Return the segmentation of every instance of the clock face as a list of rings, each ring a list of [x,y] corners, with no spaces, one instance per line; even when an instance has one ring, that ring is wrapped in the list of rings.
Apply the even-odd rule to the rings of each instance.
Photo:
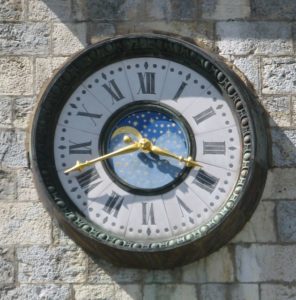
[[[125,39],[111,42],[91,48],[86,54],[102,50],[102,57],[73,77],[67,91],[58,96],[60,100],[51,100],[50,94],[55,86],[50,87],[43,103],[55,104],[43,112],[49,116],[42,118],[42,112],[38,116],[34,139],[44,139],[41,129],[47,117],[49,128],[46,151],[41,141],[36,147],[40,163],[37,167],[44,181],[48,180],[52,183],[46,187],[68,221],[91,235],[91,239],[98,239],[95,243],[109,247],[122,248],[122,253],[133,248],[146,254],[154,248],[168,250],[178,247],[185,247],[190,242],[195,244],[232,214],[233,208],[245,205],[239,204],[239,199],[246,195],[241,193],[249,175],[254,139],[246,104],[218,67],[210,72],[207,64],[199,65],[172,50],[162,46],[163,54],[140,43],[141,38],[137,37],[132,42],[139,42],[137,50],[132,47],[123,54],[114,55],[116,47],[111,51],[109,47]],[[64,72],[73,72],[83,59],[83,54],[65,68]],[[91,162],[79,169],[73,170],[77,163]],[[176,40],[171,43],[187,48]],[[152,42],[159,39],[146,37]],[[214,81],[211,72],[215,74]],[[260,194],[260,189],[254,194]],[[223,83],[219,82],[219,75]]]

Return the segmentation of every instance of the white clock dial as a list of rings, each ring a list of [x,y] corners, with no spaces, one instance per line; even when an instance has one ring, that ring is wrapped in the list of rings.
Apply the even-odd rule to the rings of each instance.
[[[55,162],[59,178],[67,194],[88,219],[105,230],[125,239],[141,242],[160,241],[179,236],[203,225],[223,206],[229,197],[237,181],[240,172],[242,157],[241,134],[230,102],[225,100],[221,94],[213,84],[197,72],[178,63],[164,59],[142,57],[120,61],[100,69],[88,77],[74,92],[62,109],[55,132],[54,150]],[[162,191],[160,186],[172,183],[183,171],[185,165],[172,158],[155,156],[151,153],[138,152],[124,155],[113,159],[116,174],[126,183],[126,188],[119,184],[100,161],[82,171],[64,174],[64,170],[74,165],[78,161],[87,161],[102,155],[99,144],[104,138],[104,127],[124,106],[123,115],[113,127],[117,128],[129,126],[136,129],[145,137],[150,139],[157,146],[167,149],[179,155],[189,156],[194,147],[196,154],[194,159],[202,165],[201,169],[195,167],[177,183]],[[126,146],[119,135],[117,142],[109,149],[116,150]],[[169,114],[170,109],[186,119],[186,124]],[[141,100],[138,110],[130,112],[129,107]],[[159,192],[149,197],[149,187],[158,188]],[[144,188],[143,196],[133,192],[134,185],[138,189]],[[163,113],[161,105],[164,105],[168,113]],[[193,134],[191,146],[189,134]],[[153,110],[147,100],[152,101]]]

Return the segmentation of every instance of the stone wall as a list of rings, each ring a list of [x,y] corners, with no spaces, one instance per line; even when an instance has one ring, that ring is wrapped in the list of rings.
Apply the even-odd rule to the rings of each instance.
[[[292,0],[91,0],[0,0],[0,299],[137,299],[274,300],[296,299],[296,142],[296,57],[295,53],[296,15],[296,2]],[[216,253],[193,264],[167,271],[151,271],[117,268],[104,261],[92,259],[64,235],[46,211],[37,196],[28,166],[25,144],[31,113],[41,89],[54,72],[73,54],[91,43],[119,34],[156,31],[172,33],[188,37],[226,59],[237,71],[245,74],[254,87],[262,103],[269,114],[272,138],[272,165],[263,197],[254,215],[241,232],[228,244]]]

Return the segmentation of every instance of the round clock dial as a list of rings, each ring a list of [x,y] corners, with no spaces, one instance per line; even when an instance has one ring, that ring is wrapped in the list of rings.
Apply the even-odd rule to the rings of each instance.
[[[44,95],[37,110],[33,127],[33,160],[50,196],[49,203],[54,203],[59,220],[66,231],[75,232],[76,240],[93,253],[98,249],[103,256],[116,263],[121,262],[120,255],[125,261],[121,263],[129,266],[161,268],[186,263],[204,255],[226,242],[238,229],[227,229],[235,221],[239,229],[255,207],[265,180],[267,164],[267,141],[263,118],[258,116],[259,109],[239,80],[231,73],[224,72],[224,66],[214,62],[197,48],[179,41],[156,36],[120,38],[97,45],[87,50],[66,66]],[[225,241],[219,241],[214,246],[215,234],[224,235]],[[256,137],[264,132],[263,144],[257,144]],[[193,252],[185,259],[184,254],[189,249]],[[257,179],[257,191],[252,187]],[[125,52],[118,51],[125,46]],[[248,192],[252,199],[246,199]],[[203,246],[199,253],[195,250]],[[251,112],[248,105],[253,105]],[[255,177],[260,172],[260,179]]]

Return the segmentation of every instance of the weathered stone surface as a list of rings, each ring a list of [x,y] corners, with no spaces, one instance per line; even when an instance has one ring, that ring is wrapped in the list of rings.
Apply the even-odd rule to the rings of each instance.
[[[26,202],[18,203],[6,203],[2,201],[0,203],[0,233],[1,239],[0,241],[1,245],[14,245],[37,244],[49,244],[51,241],[51,223],[47,213],[40,203],[30,203]]]
[[[279,2],[280,1],[274,0],[251,0],[251,8],[252,14],[250,14],[254,17],[257,17],[261,19],[287,19],[291,20],[296,19],[296,5],[295,1],[291,0],[283,0]]]
[[[296,275],[295,271],[296,265],[295,257],[296,246],[294,245],[289,246],[273,245],[259,245],[253,244],[249,246],[236,246],[236,255],[237,277],[240,282],[255,282],[262,281],[260,282],[277,281],[292,282],[296,280]]]
[[[219,47],[219,51],[223,54],[245,55],[252,54],[262,54],[266,55],[270,54],[275,55],[283,55],[292,53],[293,49],[291,38],[291,27],[288,23],[280,22],[271,24],[268,22],[251,22],[234,21],[230,22],[218,22],[216,32],[218,39],[217,46]]]
[[[9,131],[0,131],[0,161],[3,167],[13,168],[20,167],[26,167],[27,163],[25,145],[25,133],[21,131],[15,131],[17,132]]]
[[[35,89],[38,94],[42,88],[44,89],[46,85],[52,77],[53,75],[61,66],[67,59],[66,57],[58,57],[54,58],[37,58],[36,61],[36,68],[35,73],[36,81],[36,85]]]
[[[289,130],[273,129],[272,132],[273,150],[272,148],[273,154],[273,166],[278,167],[295,167],[296,165],[296,131],[294,130]]]
[[[267,58],[263,59],[263,73],[262,75],[263,81],[262,92],[268,94],[277,94],[296,93],[296,59],[293,57],[283,57],[281,58]]]
[[[104,39],[114,36],[116,32],[115,26],[113,24],[107,23],[90,23],[88,27],[88,34],[90,38],[90,42],[92,43],[96,43]]]
[[[232,19],[230,20],[245,18],[249,17],[250,13],[250,5],[249,0],[204,0],[202,3],[202,17],[208,19],[221,20],[225,20]]]
[[[296,287],[294,286],[285,285],[277,284],[261,284],[261,300],[289,300],[296,299]]]
[[[31,59],[26,57],[17,57],[12,56],[8,57],[0,57],[0,95],[4,94],[9,95],[27,95],[33,93],[33,78],[32,73],[33,67]]]
[[[120,34],[136,33],[149,32],[161,32],[170,33],[190,38],[197,43],[205,45],[209,48],[213,46],[214,32],[214,28],[212,23],[208,22],[197,22],[199,23],[191,22],[180,22],[176,21],[170,22],[154,21],[156,22],[122,23],[117,24],[117,33]]]
[[[230,248],[224,247],[218,251],[214,253],[209,256],[189,265],[182,267],[183,274],[182,278],[182,282],[190,283],[211,282],[234,282],[234,265]],[[220,258],[223,257],[223,259]]]
[[[138,269],[118,268],[103,260],[92,258],[90,258],[88,268],[88,282],[92,284],[106,283],[110,283],[114,281],[118,283],[134,283],[141,280],[142,276],[142,270]]]
[[[218,284],[205,284],[201,286],[200,296],[201,294],[201,299],[212,300],[259,300],[259,290],[258,285],[254,284],[232,284],[228,285]]]
[[[47,247],[39,246],[34,246],[17,249],[18,271],[18,280],[22,283],[34,283],[47,282],[49,281],[54,282],[77,283],[82,283],[86,280],[87,262],[87,257],[84,252],[75,246],[63,246],[55,247],[51,246]]]
[[[16,196],[16,187],[15,174],[14,172],[10,170],[0,169],[0,200],[6,201],[10,201],[15,200]]]
[[[180,268],[175,268],[177,269],[163,270],[154,270],[147,272],[146,271],[143,275],[143,281],[146,283],[173,283],[180,282],[182,277],[182,269]]]
[[[68,300],[72,299],[71,294],[71,290],[69,285],[56,285],[52,284],[42,285],[30,285],[22,284],[14,288],[9,288],[0,290],[0,298],[3,300],[11,300],[15,299],[30,300],[38,300],[42,299],[47,300]]]
[[[294,125],[295,127],[296,123],[296,97],[292,97],[292,125]]]
[[[137,284],[132,284],[128,285],[119,285],[115,286],[115,292],[114,299],[117,300],[131,300],[142,299],[142,288],[140,284],[136,285]]]
[[[195,19],[196,15],[196,5],[195,1],[191,0],[177,1],[179,0],[153,0],[151,1],[147,1],[146,6],[147,12],[147,16],[152,19],[159,20],[191,20]]]
[[[57,20],[64,21],[69,21],[71,17],[71,0],[53,0],[49,1],[37,0],[28,0],[28,19],[34,21],[46,21],[50,20],[59,21]]]
[[[91,285],[85,284],[87,285],[74,285],[75,300],[82,300],[89,299],[87,300],[106,299],[114,299],[115,293],[115,286],[110,284],[106,285],[106,284]]]
[[[53,238],[53,244],[57,246],[58,245],[75,245],[75,242],[60,229],[58,224],[56,220],[53,220],[53,230],[52,234]]]
[[[196,289],[194,285],[177,284],[173,285],[169,285],[164,284],[160,285],[152,284],[154,285],[145,285],[144,288],[143,292],[144,296],[143,299],[145,300],[156,299],[164,299],[177,300],[182,299],[191,300],[196,300],[197,296]]]
[[[0,247],[0,289],[14,282],[15,265],[14,260],[14,251],[12,248],[8,248]],[[2,300],[1,295],[1,291],[0,293],[0,297]]]
[[[33,97],[19,97],[14,100],[13,107],[13,124],[16,128],[20,128],[25,129],[28,127],[31,116],[35,103],[35,98]]]
[[[2,128],[10,128],[12,125],[12,101],[13,101],[11,97],[4,96],[0,96],[0,123]]]
[[[260,82],[259,75],[259,58],[257,57],[251,57],[253,56],[249,57],[236,58],[233,60],[233,64],[242,72],[253,85],[256,90],[260,89],[259,88],[259,80]]]
[[[261,201],[257,207],[255,212],[248,223],[244,227],[242,231],[240,231],[232,241],[233,243],[242,242],[248,242],[252,243],[261,242],[276,242],[276,230],[274,222],[275,214],[275,206],[274,202],[270,201]]]
[[[295,169],[291,168],[276,168],[268,170],[268,175],[264,191],[262,198],[265,199],[295,199],[296,191],[296,184],[295,186],[296,178],[296,174]]]
[[[22,0],[0,0],[0,21],[18,21],[22,19],[23,17],[24,10],[22,6]]]
[[[282,242],[295,242],[296,240],[296,202],[292,201],[282,201],[278,203],[277,208],[277,215],[276,213],[277,219],[278,231],[279,237]]]
[[[269,124],[274,127],[280,126],[281,127],[287,127],[291,125],[291,112],[290,97],[288,96],[270,96],[262,98],[262,103],[264,107],[267,111],[269,115]]]
[[[142,14],[145,5],[143,0],[107,0],[103,0],[99,1],[93,0],[86,1],[82,0],[74,0],[74,15],[76,19],[80,21],[87,20],[133,20]]]
[[[38,199],[37,191],[33,182],[32,173],[30,169],[25,168],[17,171],[17,197],[18,201],[37,201]]]
[[[86,46],[86,23],[55,23],[53,26],[52,40],[52,44],[53,50],[54,55],[69,55],[74,53],[82,49]]]
[[[0,54],[18,54],[22,55],[27,54],[48,54],[49,50],[49,43],[50,39],[49,37],[50,29],[48,24],[44,23],[30,23],[12,24],[5,23],[0,25]]]

